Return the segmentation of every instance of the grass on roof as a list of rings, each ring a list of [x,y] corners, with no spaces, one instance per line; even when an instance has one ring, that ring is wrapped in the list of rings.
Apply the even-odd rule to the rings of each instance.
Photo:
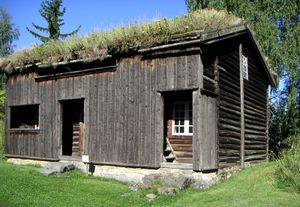
[[[208,9],[206,10],[200,10],[180,17],[176,17],[172,19],[162,19],[151,23],[135,24],[130,23],[127,27],[121,26],[111,30],[102,32],[97,32],[84,36],[76,37],[63,41],[57,41],[41,45],[37,45],[30,48],[15,53],[5,58],[0,59],[0,67],[4,72],[9,73],[15,68],[22,68],[26,66],[39,63],[46,64],[51,64],[59,62],[80,59],[93,59],[97,58],[101,59],[109,54],[123,53],[140,48],[145,48],[166,42],[175,35],[181,34],[193,31],[197,31],[204,32],[241,24],[243,20],[225,11],[219,11],[212,9]]]

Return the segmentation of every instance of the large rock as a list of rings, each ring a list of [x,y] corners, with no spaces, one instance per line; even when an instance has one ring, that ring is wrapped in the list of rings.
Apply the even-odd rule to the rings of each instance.
[[[177,189],[173,187],[160,187],[162,188],[158,188],[157,190],[160,195],[166,195],[171,196],[176,194],[177,193]]]
[[[146,199],[150,202],[154,201],[157,197],[155,194],[151,193],[152,194],[148,194],[146,195]]]
[[[146,188],[150,188],[155,185],[160,185],[170,187],[174,187],[179,189],[180,190],[181,190],[188,187],[192,182],[192,179],[183,175],[184,174],[151,174],[143,177],[141,187]]]
[[[200,173],[198,174],[194,174],[194,177],[192,178],[192,182],[190,186],[193,188],[198,189],[207,189],[211,186],[215,184],[218,180],[217,176],[212,176],[208,174],[204,174]]]
[[[67,171],[70,171],[76,168],[75,167],[73,164],[69,163],[64,163],[56,162],[52,162],[54,163],[49,163],[43,167],[44,168],[39,169],[39,172],[47,176],[51,175],[52,174],[59,173],[63,173]]]

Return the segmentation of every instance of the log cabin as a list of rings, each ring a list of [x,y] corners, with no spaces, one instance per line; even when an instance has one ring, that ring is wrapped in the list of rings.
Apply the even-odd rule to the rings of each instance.
[[[68,160],[84,161],[95,164],[149,168],[171,167],[191,169],[195,171],[213,171],[234,165],[244,166],[248,162],[266,161],[268,157],[268,87],[275,84],[274,78],[256,41],[253,34],[244,22],[236,17],[233,22],[221,16],[217,21],[217,15],[223,12],[209,10],[214,14],[209,17],[211,22],[219,22],[219,26],[204,28],[184,28],[171,34],[163,34],[163,41],[153,41],[149,45],[141,41],[124,51],[107,47],[105,55],[99,49],[95,54],[83,56],[78,55],[66,61],[63,56],[53,60],[45,63],[43,59],[35,59],[31,62],[20,63],[21,56],[16,56],[19,62],[15,64],[9,57],[0,64],[1,68],[7,72],[5,119],[5,157],[12,157],[53,161]],[[35,55],[34,48],[22,53],[27,59]],[[126,39],[121,39],[119,45],[124,46]],[[167,20],[160,20],[165,23],[172,24]]]

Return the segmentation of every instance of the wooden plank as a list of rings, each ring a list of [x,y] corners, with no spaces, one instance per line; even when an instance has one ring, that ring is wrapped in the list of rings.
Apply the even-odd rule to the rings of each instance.
[[[193,170],[199,171],[203,167],[201,166],[202,164],[200,159],[201,153],[201,146],[202,126],[201,128],[203,119],[202,118],[202,114],[200,102],[200,90],[196,90],[198,91],[193,91],[192,96],[193,94],[193,141],[192,139],[193,147]]]
[[[84,146],[83,148],[84,142],[84,124],[85,123],[81,122],[79,124],[79,150],[82,154],[83,152]]]

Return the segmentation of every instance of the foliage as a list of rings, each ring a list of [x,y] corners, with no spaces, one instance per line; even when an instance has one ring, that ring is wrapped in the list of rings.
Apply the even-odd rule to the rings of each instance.
[[[169,40],[176,35],[186,33],[197,30],[202,32],[234,26],[243,23],[241,19],[224,11],[218,11],[210,9],[212,10],[207,10],[197,11],[181,17],[176,17],[170,20],[164,19],[150,23],[139,24],[141,25],[129,24],[127,27],[121,26],[115,29],[107,31],[93,33],[89,35],[75,38],[63,41],[56,41],[42,45],[36,46],[30,49],[17,52],[5,59],[0,60],[0,67],[8,72],[17,67],[23,67],[27,65],[39,63],[49,64],[64,61],[69,61],[75,59],[92,59],[104,57],[108,54],[123,53],[141,48],[145,48],[153,46]]]
[[[207,8],[209,4],[209,0],[185,0],[185,2],[188,8],[188,12],[190,12],[194,11],[198,9],[205,9]]]
[[[13,41],[18,39],[19,35],[19,31],[18,30],[11,21],[11,19],[8,13],[5,8],[1,7],[0,8],[0,57],[2,57],[11,54],[13,51]],[[0,89],[4,87],[6,79],[6,77],[4,74],[0,74]]]
[[[1,7],[0,8],[0,57],[5,56],[12,53],[13,51],[13,41],[18,39],[19,35],[19,31],[18,30],[11,21],[11,19],[8,13],[5,8]]]
[[[273,91],[272,95],[271,106],[272,113],[271,122],[271,144],[278,147],[288,135],[296,134],[300,129],[300,98],[300,44],[300,0],[288,0],[284,1],[278,0],[255,0],[251,1],[245,0],[214,0],[204,4],[208,8],[225,9],[237,16],[243,17],[255,33],[257,39],[264,52],[269,58],[270,65],[278,74],[282,81],[283,85]],[[194,8],[204,8],[199,6],[199,0],[186,0],[187,8]]]
[[[183,191],[174,196],[160,196],[153,202],[149,202],[145,199],[145,195],[152,191],[146,190],[130,191],[126,184],[110,180],[93,177],[88,177],[81,173],[77,172],[73,172],[55,176],[44,176],[36,172],[37,167],[31,166],[15,166],[0,160],[0,206],[102,206],[191,206],[189,207],[198,206],[219,206],[224,207],[228,206],[232,207],[237,206],[275,206],[299,206],[300,199],[300,195],[287,192],[277,188],[273,181],[274,179],[275,163],[269,163],[261,164],[255,167],[246,169],[229,179],[209,189],[204,191],[189,189]]]
[[[2,119],[0,119],[0,160],[1,160],[3,155],[4,149],[4,123]]]
[[[277,161],[278,163],[276,174],[276,176],[280,185],[284,187],[289,187],[293,188],[296,192],[300,193],[300,134],[296,135],[294,135],[289,137],[287,140],[290,143],[286,143],[291,147],[281,153],[281,158]]]
[[[66,10],[64,6],[61,11],[60,9],[62,5],[62,0],[44,0],[41,4],[41,8],[39,11],[40,15],[47,21],[48,27],[42,27],[32,23],[32,25],[35,29],[40,31],[42,32],[49,33],[49,34],[48,38],[35,32],[26,27],[29,32],[35,37],[39,39],[44,43],[54,40],[64,39],[70,36],[77,34],[81,26],[80,26],[75,30],[71,32],[66,34],[62,34],[60,30],[61,26],[65,25],[62,18]]]
[[[0,119],[1,121],[4,117],[5,107],[5,96],[6,98],[5,93],[5,89],[0,89]]]

